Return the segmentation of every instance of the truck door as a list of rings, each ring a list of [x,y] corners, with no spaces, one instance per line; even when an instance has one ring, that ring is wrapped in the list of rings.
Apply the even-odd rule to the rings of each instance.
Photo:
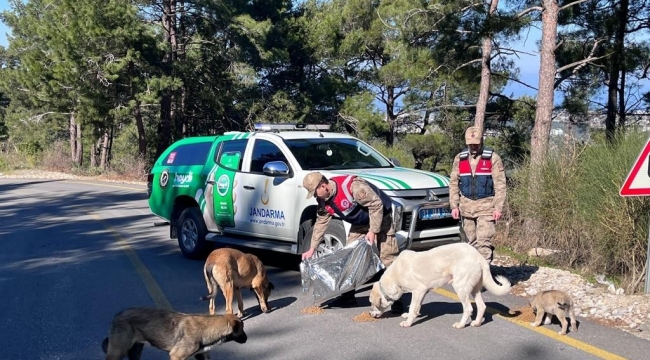
[[[208,177],[208,183],[212,185],[213,212],[214,220],[219,227],[235,227],[235,222],[234,217],[238,209],[237,205],[236,192],[232,190],[237,187],[237,173],[241,170],[241,166],[244,153],[248,140],[243,139],[237,140],[226,140],[221,143],[215,158],[216,165],[210,173]]]
[[[263,173],[263,168],[266,163],[274,161],[281,161],[291,167],[280,146],[281,142],[257,137],[251,140],[253,144],[251,152],[244,160],[244,165],[241,172],[237,174],[239,183],[237,188],[238,196],[237,202],[245,207],[241,213],[238,212],[235,218],[238,230],[260,237],[289,241],[295,241],[297,231],[294,227],[297,184],[296,177],[276,177],[268,176]]]

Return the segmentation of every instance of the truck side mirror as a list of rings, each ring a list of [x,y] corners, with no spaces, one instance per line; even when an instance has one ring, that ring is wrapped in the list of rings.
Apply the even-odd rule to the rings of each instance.
[[[396,166],[401,167],[401,162],[396,158],[389,158],[389,159],[393,164],[394,165]]]
[[[289,176],[290,172],[288,165],[282,161],[273,161],[266,163],[263,167],[263,173],[268,176],[276,177],[281,176]]]

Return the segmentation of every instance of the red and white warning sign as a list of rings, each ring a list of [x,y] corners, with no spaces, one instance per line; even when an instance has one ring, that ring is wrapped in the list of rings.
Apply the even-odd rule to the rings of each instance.
[[[619,192],[621,196],[650,196],[650,140],[649,138],[633,166]]]

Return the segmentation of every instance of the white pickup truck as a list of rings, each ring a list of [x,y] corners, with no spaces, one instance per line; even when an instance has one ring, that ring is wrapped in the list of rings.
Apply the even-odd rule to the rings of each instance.
[[[302,186],[303,177],[310,171],[319,171],[328,177],[336,175],[351,174],[362,177],[387,193],[391,198],[397,239],[401,249],[423,250],[447,243],[460,241],[459,221],[451,218],[449,206],[449,178],[435,173],[401,167],[395,160],[391,161],[363,141],[348,135],[330,132],[327,125],[274,125],[258,124],[254,132],[229,132],[219,136],[185,138],[171,145],[156,162],[149,176],[149,205],[152,212],[170,223],[170,236],[178,239],[180,249],[187,258],[200,258],[210,249],[206,241],[299,254],[308,249],[316,215],[316,199],[305,199],[306,191]],[[320,256],[345,246],[349,224],[336,220],[330,222],[324,240],[315,255]]]

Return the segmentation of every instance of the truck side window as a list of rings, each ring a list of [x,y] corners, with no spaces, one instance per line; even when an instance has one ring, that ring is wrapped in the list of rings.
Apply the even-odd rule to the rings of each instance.
[[[266,163],[273,161],[284,161],[288,166],[288,161],[280,149],[276,145],[269,141],[265,140],[256,140],[253,148],[253,152],[251,162],[250,172],[255,173],[263,173],[263,168]]]
[[[248,140],[244,139],[245,140],[233,140],[223,141],[215,158],[215,162],[224,167],[230,169],[239,171],[242,167],[243,159]]]
[[[165,165],[177,166],[182,165],[203,165],[212,146],[212,142],[202,142],[198,143],[186,144],[177,147],[170,152],[164,160],[162,164]]]

